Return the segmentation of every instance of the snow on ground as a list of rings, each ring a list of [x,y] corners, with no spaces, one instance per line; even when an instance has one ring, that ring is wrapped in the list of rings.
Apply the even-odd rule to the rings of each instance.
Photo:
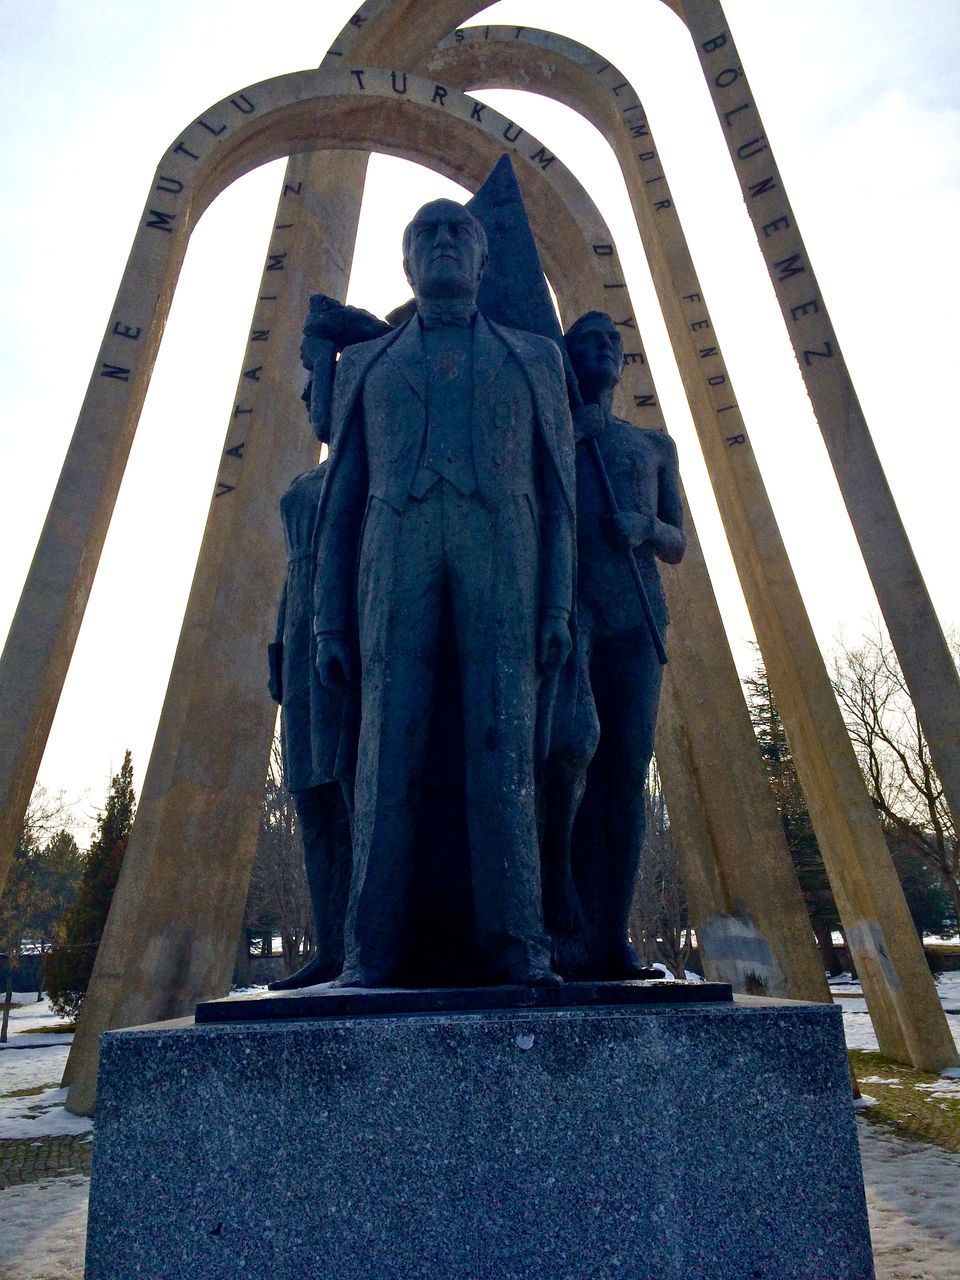
[[[650,967],[661,972],[663,980],[675,981],[674,976],[665,964],[658,962],[654,962]],[[684,970],[685,980],[689,982],[694,982],[698,983],[703,981],[702,976],[690,971]]]
[[[91,1118],[71,1114],[64,1109],[67,1090],[56,1087],[44,1089],[41,1093],[17,1098],[0,1098],[0,1139],[34,1139],[91,1132],[94,1124]]]
[[[69,1050],[69,1043],[50,1046],[32,1046],[11,1051],[0,1052],[0,1098],[13,1091],[28,1088],[58,1085],[62,1077]]]
[[[960,1275],[960,1156],[926,1144],[910,1143],[860,1118],[858,1125],[872,1241],[876,1263],[877,1280],[957,1280]]]
[[[0,1050],[15,1046],[17,1037],[30,1032],[34,1032],[37,1028],[63,1025],[66,1020],[54,1012],[47,996],[37,1001],[35,992],[23,993],[13,992],[13,1006],[10,1011],[8,1029],[9,1041],[4,1045],[0,1045]],[[64,1040],[64,1036],[60,1034],[50,1038],[55,1042]],[[46,1041],[47,1037],[39,1036],[40,1043]],[[31,1035],[29,1039],[32,1043],[35,1038]]]
[[[830,981],[830,989],[843,1012],[844,1031],[848,1049],[878,1051],[878,1044],[859,983],[852,981],[847,974]],[[951,972],[941,976],[937,984],[937,991],[947,1016],[947,1021],[955,1041],[960,1049],[960,972]],[[945,1074],[952,1077],[960,1077],[960,1069],[950,1068]]]
[[[82,1280],[84,1259],[89,1179],[83,1176],[73,1175],[0,1190],[0,1276],[5,1280]]]
[[[7,1042],[0,1045],[0,1139],[29,1139],[89,1132],[93,1124],[89,1119],[74,1116],[63,1109],[66,1091],[59,1088],[72,1037],[70,1033],[53,1035],[31,1034],[31,1028],[58,1024],[59,1020],[50,1008],[48,1000],[36,1002],[34,994],[14,994],[14,1000],[24,1002],[11,1010]],[[39,1088],[42,1092],[24,1097],[10,1097],[11,1092]]]
[[[54,1045],[64,1045],[68,1047],[72,1040],[72,1033],[37,1033],[36,1029],[63,1025],[64,1020],[52,1010],[47,996],[37,1002],[35,992],[27,993],[13,992],[14,1007],[10,1009],[7,1042],[0,1044],[0,1072],[11,1063],[4,1055],[13,1051],[23,1052]],[[3,1077],[0,1073],[0,1094],[7,1091],[2,1084]]]

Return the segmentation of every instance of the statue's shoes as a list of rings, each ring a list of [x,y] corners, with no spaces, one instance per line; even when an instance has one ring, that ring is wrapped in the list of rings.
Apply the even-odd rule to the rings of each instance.
[[[520,985],[531,987],[558,987],[563,985],[563,979],[551,969],[546,963],[538,964],[531,962],[518,962],[502,970],[501,983]]]
[[[362,989],[367,990],[388,988],[398,985],[385,973],[379,973],[359,967],[346,968],[332,981],[331,986],[337,988]]]
[[[320,960],[315,958],[286,978],[280,979],[268,984],[268,989],[274,991],[298,989],[325,983],[337,976],[338,966],[331,966],[330,961]]]

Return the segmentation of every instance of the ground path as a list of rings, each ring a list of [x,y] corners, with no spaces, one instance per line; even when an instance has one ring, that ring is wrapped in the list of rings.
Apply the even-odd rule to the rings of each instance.
[[[0,1189],[39,1181],[52,1176],[74,1173],[90,1175],[92,1145],[89,1139],[76,1135],[59,1135],[35,1140],[0,1140]]]

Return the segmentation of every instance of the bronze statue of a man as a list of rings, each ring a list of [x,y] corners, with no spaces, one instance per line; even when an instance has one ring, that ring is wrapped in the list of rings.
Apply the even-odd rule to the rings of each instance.
[[[685,551],[676,449],[664,432],[640,429],[612,414],[614,392],[623,372],[623,345],[615,323],[603,312],[588,312],[569,327],[564,340],[585,407],[577,412],[577,642],[572,662],[580,692],[579,722],[588,727],[585,752],[570,751],[565,783],[550,790],[552,830],[572,834],[572,872],[584,918],[566,923],[582,930],[574,971],[581,976],[606,979],[627,978],[644,973],[629,937],[629,917],[645,828],[644,791],[653,748],[662,671],[656,641],[665,635],[668,616],[655,560],[677,564]],[[650,609],[648,617],[638,587],[642,586]],[[633,556],[639,571],[639,585],[629,559]],[[599,744],[592,727],[599,723]]]
[[[394,332],[345,350],[337,367],[332,409],[331,458],[319,514],[315,619],[318,670],[328,687],[360,684],[361,712],[355,795],[353,874],[347,916],[344,985],[391,985],[402,979],[419,807],[442,635],[452,635],[461,691],[469,875],[476,939],[487,981],[556,984],[543,923],[534,777],[538,686],[569,654],[574,562],[574,443],[561,359],[553,341],[492,323],[476,312],[477,291],[487,255],[483,227],[461,206],[442,199],[422,208],[404,234],[404,263],[418,305],[415,316]]]

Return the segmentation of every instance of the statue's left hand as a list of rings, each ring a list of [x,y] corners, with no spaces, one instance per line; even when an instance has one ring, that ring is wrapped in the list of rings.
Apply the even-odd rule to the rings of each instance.
[[[653,536],[655,525],[654,516],[637,512],[621,511],[607,518],[607,526],[616,544],[625,549],[640,546]]]
[[[540,623],[538,642],[538,664],[542,674],[546,676],[551,675],[562,667],[572,648],[569,626],[568,622],[562,618],[547,616]]]

